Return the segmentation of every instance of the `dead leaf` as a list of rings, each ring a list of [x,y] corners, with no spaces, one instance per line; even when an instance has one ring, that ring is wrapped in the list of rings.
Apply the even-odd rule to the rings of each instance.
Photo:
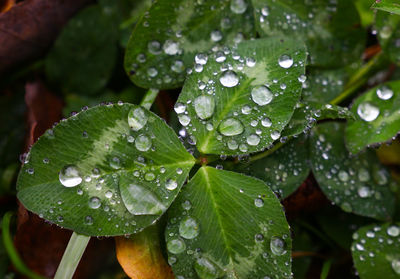
[[[133,279],[173,279],[174,277],[173,273],[170,267],[166,262],[162,254],[159,242],[158,228],[155,225],[147,228],[143,231],[128,238],[124,237],[116,237],[116,252],[118,261],[128,276]]]
[[[19,3],[7,12],[0,14],[0,73],[9,68],[28,59],[34,58],[45,53],[58,34],[62,27],[68,20],[72,16],[81,8],[93,0],[73,0],[69,1],[61,0],[26,0]]]
[[[0,14],[3,13],[4,13],[11,9],[15,4],[15,0],[0,0]]]

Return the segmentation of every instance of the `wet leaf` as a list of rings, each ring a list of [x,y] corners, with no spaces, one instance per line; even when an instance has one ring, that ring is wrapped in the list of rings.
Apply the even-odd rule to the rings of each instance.
[[[375,3],[372,4],[372,8],[373,8],[391,13],[397,14],[400,15],[400,3],[396,0],[376,0]]]
[[[140,107],[128,104],[117,104],[97,107],[81,112],[56,126],[53,130],[48,130],[32,148],[18,178],[18,198],[27,208],[53,223],[80,233],[90,235],[119,235],[138,232],[158,219],[174,200],[194,163],[194,159],[184,148],[172,130],[160,118]]]
[[[2,14],[0,18],[0,73],[28,59],[37,57],[46,51],[69,18],[75,14],[78,10],[91,1],[87,0],[63,1],[65,0],[32,0],[28,1],[22,1],[15,6],[6,13]]]
[[[394,209],[394,196],[391,190],[393,182],[387,169],[379,163],[379,160],[373,151],[369,150],[356,156],[352,156],[346,149],[343,136],[344,134],[344,123],[327,122],[319,125],[313,130],[310,142],[310,158],[313,172],[322,190],[330,200],[341,207],[344,211],[381,220],[389,219],[392,214]]]
[[[221,46],[225,44],[229,44],[254,37],[252,9],[250,4],[245,1],[230,0],[214,1],[201,1],[181,0],[177,1],[161,0],[154,3],[146,14],[138,23],[128,43],[125,59],[125,68],[132,81],[139,86],[146,88],[158,88],[163,89],[176,88],[182,85],[188,71],[192,66],[196,54],[205,53],[215,46]],[[202,62],[196,62],[201,66]]]
[[[225,64],[218,62],[219,56],[218,52],[210,54],[204,58],[207,62],[201,72],[194,71],[187,79],[175,107],[180,123],[185,126],[191,136],[195,139],[198,150],[203,153],[232,155],[256,152],[262,150],[280,138],[280,133],[291,118],[294,108],[300,97],[301,87],[298,77],[304,74],[304,69],[306,54],[304,48],[296,41],[275,37],[273,38],[255,40],[241,43],[238,47],[230,50],[228,54],[224,54]]]
[[[129,237],[120,236],[115,238],[116,242],[116,252],[118,261],[128,276],[133,279],[173,279],[174,277],[173,273],[170,267],[166,262],[162,254],[157,226],[150,226],[141,232]]]
[[[209,167],[202,167],[186,186],[169,212],[169,223],[165,232],[169,261],[177,278],[191,274],[191,278],[263,278],[267,276],[276,276],[280,278],[290,278],[291,268],[290,258],[291,242],[289,234],[289,228],[284,216],[281,205],[273,193],[262,181],[236,173],[220,170]]]
[[[309,174],[310,170],[307,160],[308,154],[308,140],[306,136],[301,136],[292,140],[267,157],[255,161],[247,165],[240,167],[241,168],[236,170],[263,180],[267,185],[283,199],[290,195],[292,193],[299,187]]]
[[[311,64],[321,66],[337,66],[346,65],[358,59],[361,55],[364,45],[366,33],[361,27],[361,23],[359,15],[354,5],[353,1],[344,0],[332,1],[318,0],[314,1],[302,0],[252,0],[255,9],[256,27],[257,31],[263,36],[267,37],[278,34],[284,34],[287,36],[292,36],[305,41],[310,53]]]
[[[370,90],[356,99],[352,106],[351,111],[356,115],[357,119],[349,122],[346,128],[346,145],[351,152],[356,153],[364,149],[368,146],[382,143],[395,137],[400,131],[400,81],[395,81],[379,85],[379,86]]]
[[[377,36],[382,47],[384,52],[388,54],[389,58],[394,62],[400,65],[400,16],[395,14],[391,14],[381,11],[377,11],[375,18],[375,27],[377,32]]]
[[[58,85],[66,92],[88,95],[96,93],[106,85],[112,73],[116,59],[117,49],[115,27],[112,18],[106,15],[99,5],[94,5],[84,9],[69,21],[54,44],[46,59],[46,73],[49,80]]]
[[[361,279],[373,279],[383,277],[381,278],[394,279],[399,278],[400,274],[400,223],[392,224],[387,223],[382,225],[371,225],[362,228],[352,235],[354,240],[351,249],[354,263],[359,275]]]

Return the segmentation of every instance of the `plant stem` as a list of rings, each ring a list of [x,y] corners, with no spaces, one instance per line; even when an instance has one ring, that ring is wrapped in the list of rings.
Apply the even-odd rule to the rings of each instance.
[[[284,144],[292,139],[292,137],[289,137],[286,142],[280,142],[275,145],[270,149],[268,149],[263,152],[258,154],[251,157],[250,157],[249,161],[252,162],[263,158],[268,156],[273,153],[284,145]]]
[[[13,241],[10,232],[10,226],[12,215],[13,217],[13,212],[8,212],[3,216],[2,223],[2,238],[4,245],[6,251],[12,263],[18,272],[23,275],[29,278],[34,279],[43,279],[45,278],[41,276],[30,270],[24,263],[19,256],[18,253],[13,244]]]
[[[59,265],[56,273],[54,279],[68,279],[72,278],[75,271],[83,254],[90,239],[90,236],[80,235],[75,232],[73,232],[70,239],[67,247],[64,253],[61,261]]]
[[[141,102],[140,105],[147,109],[150,109],[156,98],[159,92],[159,90],[157,89],[149,89],[146,93]]]

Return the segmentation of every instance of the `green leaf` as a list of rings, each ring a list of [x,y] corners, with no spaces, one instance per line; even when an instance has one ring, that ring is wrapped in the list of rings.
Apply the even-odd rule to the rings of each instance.
[[[378,278],[395,279],[400,277],[400,223],[394,224],[372,225],[364,227],[357,231],[353,236],[354,241],[351,249],[354,263],[359,275],[361,279],[374,279]]]
[[[374,0],[355,0],[355,4],[357,8],[360,15],[361,20],[362,24],[364,27],[368,27],[373,23],[374,19],[374,14],[371,10],[371,2]]]
[[[282,278],[289,278],[291,273],[290,253],[291,247],[290,232],[280,203],[273,193],[262,181],[236,173],[220,170],[209,167],[202,167],[184,188],[176,201],[168,212],[169,222],[165,233],[169,258],[170,263],[177,277],[182,276],[186,277],[190,274],[191,278],[263,278],[267,276]]]
[[[305,41],[309,51],[312,65],[323,66],[339,66],[346,65],[358,59],[363,51],[366,36],[365,32],[362,28],[359,15],[353,1],[343,0],[334,1],[318,0],[313,1],[303,0],[252,0],[255,11],[256,23],[256,28],[260,35],[267,37],[278,34],[282,34],[295,37],[299,40]]]
[[[354,119],[354,115],[347,108],[329,104],[309,103],[304,104],[300,103],[297,107],[290,121],[283,131],[282,134],[283,137],[287,137],[297,135],[303,133],[307,133],[315,125],[317,121],[321,120],[332,119]]]
[[[398,15],[390,14],[385,12],[377,11],[375,19],[375,26],[380,44],[385,52],[394,63],[400,64],[400,16]]]
[[[104,87],[107,83],[112,73],[116,59],[117,49],[116,40],[117,38],[112,18],[107,16],[97,4],[84,9],[69,21],[62,31],[48,55],[45,62],[47,76],[50,81],[62,87],[64,91],[86,95],[94,94]]]
[[[355,100],[350,111],[357,115],[357,120],[349,121],[346,130],[346,145],[351,152],[356,153],[364,149],[369,145],[373,145],[387,141],[396,136],[400,131],[400,81],[396,81],[392,82],[388,82],[370,90]]]
[[[194,71],[187,79],[175,106],[180,122],[195,139],[199,151],[203,153],[235,155],[261,151],[278,139],[282,130],[291,118],[294,108],[300,97],[301,87],[298,77],[304,74],[304,68],[306,56],[304,47],[296,41],[276,37],[266,39],[260,39],[241,43],[234,49],[229,50],[224,64],[217,62],[219,54],[214,52],[208,56],[204,69],[200,72]]]
[[[252,7],[245,1],[238,0],[206,1],[180,0],[175,1],[165,0],[156,1],[138,23],[128,44],[125,59],[125,68],[132,81],[139,86],[147,88],[157,88],[161,89],[176,88],[182,85],[188,71],[192,66],[195,55],[207,52],[213,47],[240,41],[244,38],[248,39],[254,37]],[[203,62],[196,58],[196,62],[200,68]]]
[[[313,172],[322,190],[330,200],[341,207],[344,211],[353,213],[382,220],[388,219],[392,214],[394,209],[394,196],[389,187],[393,182],[388,171],[380,164],[378,159],[374,152],[369,150],[368,151],[353,157],[346,149],[343,137],[345,128],[343,123],[328,122],[318,125],[313,131],[310,142],[310,158]]]
[[[400,15],[400,2],[397,0],[376,0],[375,3],[372,4],[372,8],[384,11],[395,14]]]
[[[241,166],[236,170],[258,178],[264,181],[274,192],[279,194],[280,198],[284,199],[296,190],[306,178],[309,174],[310,170],[307,160],[308,154],[308,144],[306,136],[301,136],[292,140],[267,157],[252,162],[248,165]]]
[[[156,115],[136,105],[120,104],[114,105],[100,106],[81,112],[57,125],[53,130],[48,130],[31,149],[27,162],[22,168],[18,178],[18,197],[25,207],[53,223],[85,235],[119,235],[137,232],[156,221],[174,200],[194,163],[194,159],[184,148],[173,131]]]

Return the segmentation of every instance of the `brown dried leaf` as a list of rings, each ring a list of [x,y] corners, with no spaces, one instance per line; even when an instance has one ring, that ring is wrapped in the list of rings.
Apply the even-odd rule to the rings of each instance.
[[[93,0],[75,0],[71,1],[59,0],[26,0],[19,3],[7,12],[0,14],[0,72],[1,72],[27,59],[35,57],[44,53],[57,36],[62,27],[68,20],[72,16],[81,8]]]
[[[174,277],[173,273],[170,267],[166,262],[162,254],[159,243],[158,231],[156,226],[150,226],[140,233],[134,235],[129,238],[123,237],[116,237],[116,248],[117,258],[120,264],[128,276],[133,279],[173,279]]]

